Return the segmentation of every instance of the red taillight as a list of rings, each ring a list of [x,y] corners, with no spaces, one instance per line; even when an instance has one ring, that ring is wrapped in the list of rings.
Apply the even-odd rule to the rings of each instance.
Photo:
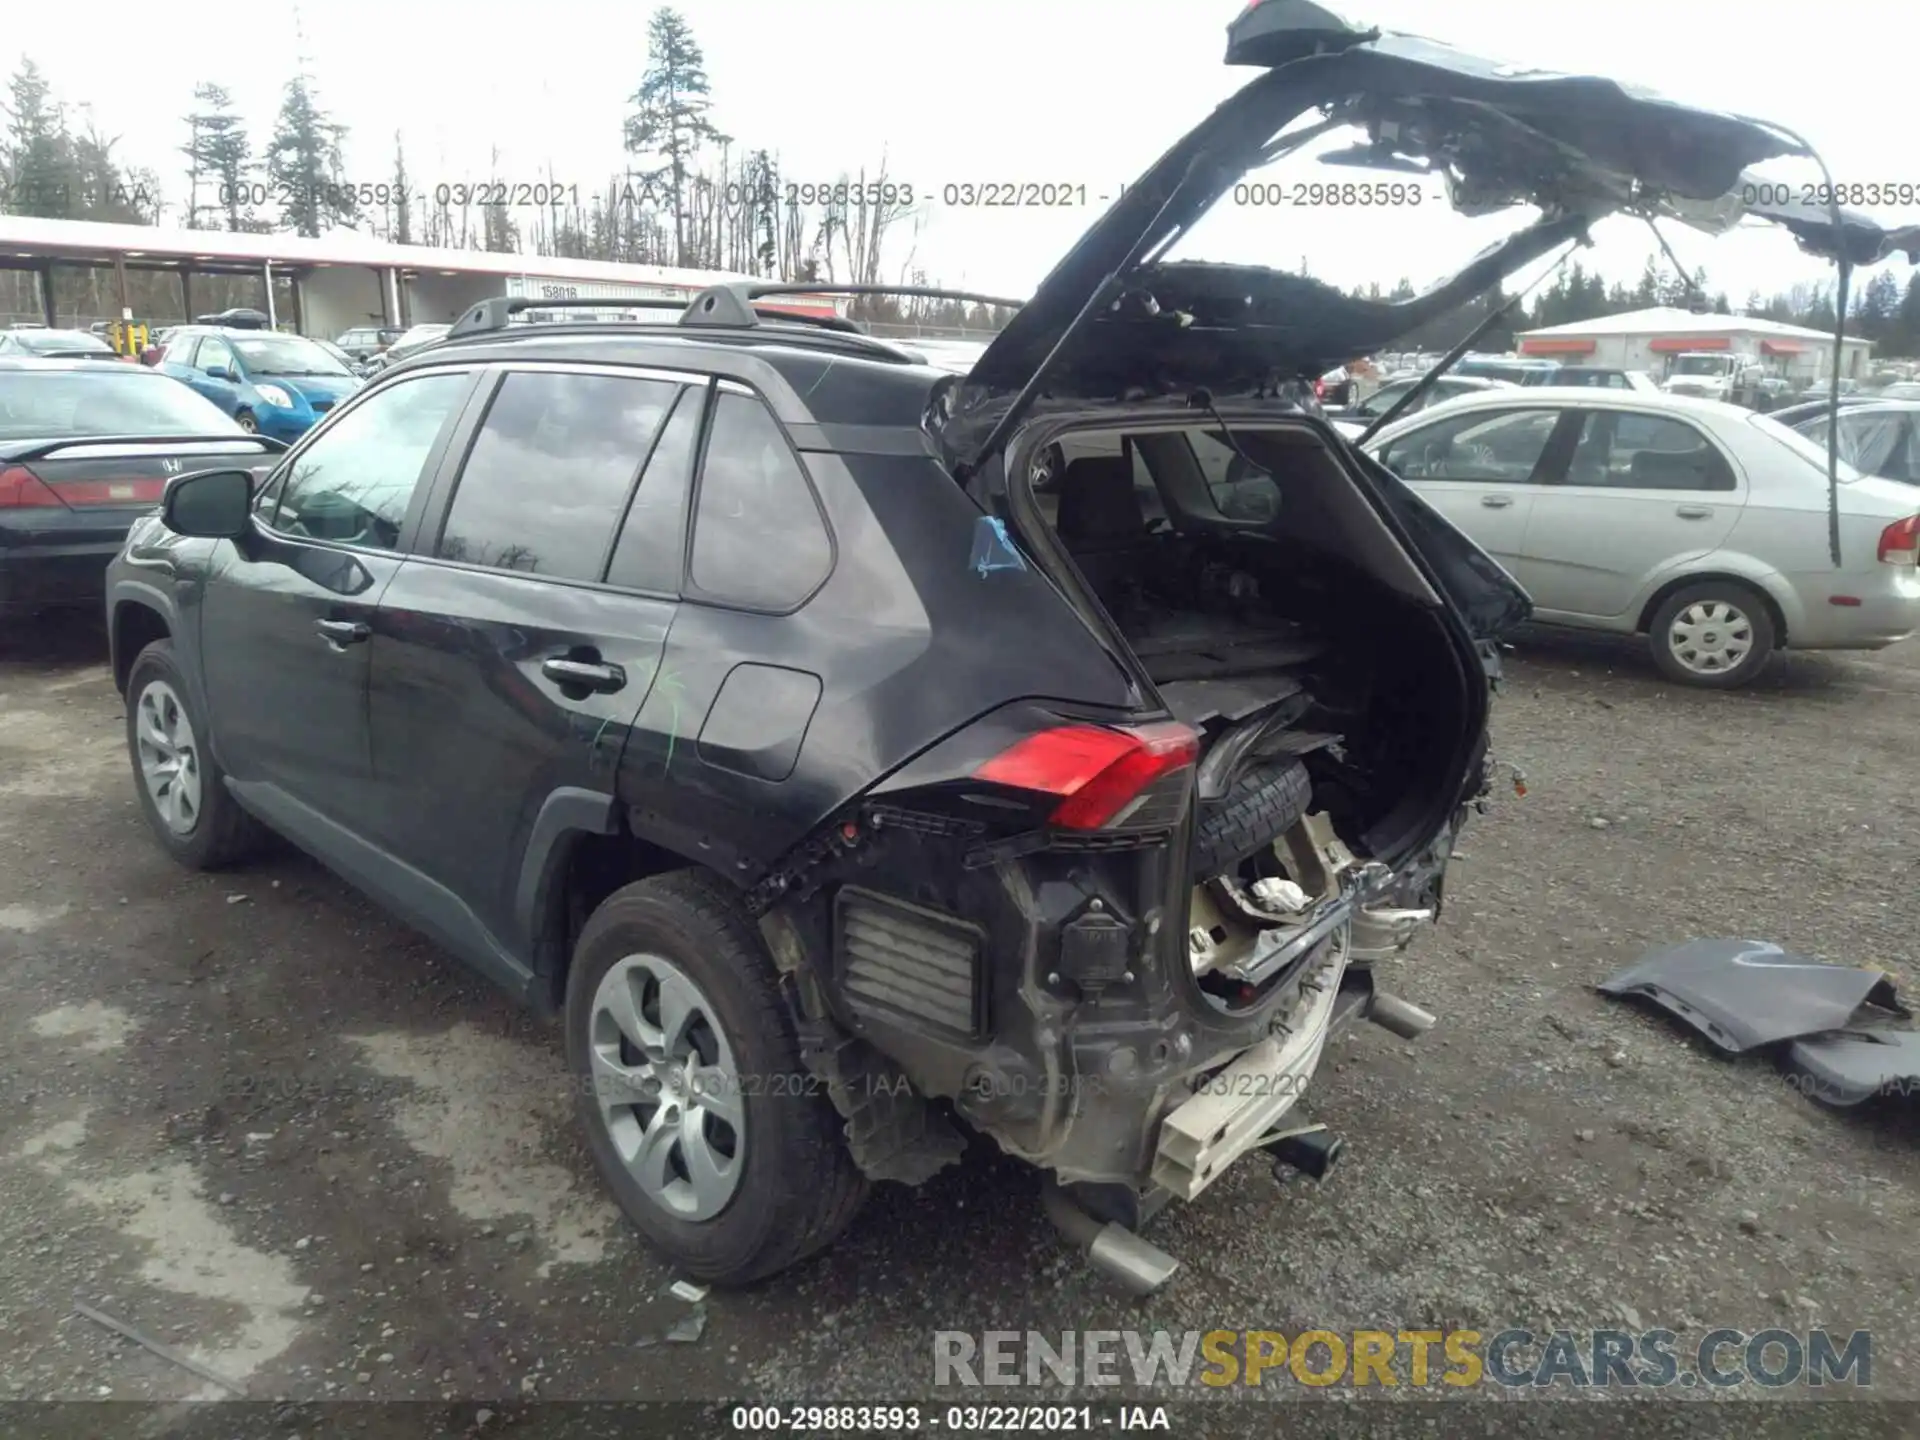
[[[0,509],[25,508],[65,508],[59,496],[32,471],[22,466],[12,466],[0,470]]]
[[[150,479],[61,481],[58,497],[71,506],[102,506],[136,504],[157,504],[165,491],[166,480],[158,478]]]
[[[1048,819],[1051,825],[1070,829],[1097,829],[1124,822],[1140,809],[1157,783],[1192,765],[1198,754],[1198,735],[1183,724],[1171,722],[1122,729],[1082,725],[1066,726],[1033,734],[976,769],[976,778],[1015,788],[1060,796],[1061,802]]]
[[[1886,526],[1879,539],[1878,558],[1881,563],[1911,567],[1916,566],[1916,559],[1920,554],[1920,515],[1907,517]]]

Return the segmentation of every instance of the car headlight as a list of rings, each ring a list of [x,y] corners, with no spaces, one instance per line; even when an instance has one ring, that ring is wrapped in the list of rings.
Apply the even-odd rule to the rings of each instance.
[[[293,408],[293,401],[288,391],[281,387],[269,384],[258,384],[254,387],[260,399],[267,404],[278,408],[289,409]]]

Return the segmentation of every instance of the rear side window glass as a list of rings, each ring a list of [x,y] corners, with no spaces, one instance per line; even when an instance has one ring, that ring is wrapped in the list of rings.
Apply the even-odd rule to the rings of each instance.
[[[693,584],[713,599],[750,608],[786,610],[800,603],[824,580],[831,565],[831,542],[803,470],[773,417],[757,399],[732,393],[718,395],[702,467],[690,569]]]
[[[637,474],[681,387],[667,381],[561,372],[515,372],[505,376],[478,431],[458,481],[436,553],[442,559],[563,579],[599,580],[608,546]]]
[[[682,394],[647,464],[622,526],[606,577],[609,584],[662,593],[677,593],[682,577],[687,503],[706,392],[704,388],[689,388]]]
[[[1694,426],[1670,417],[1596,409],[1585,416],[1564,483],[1571,485],[1615,488],[1696,491],[1727,491],[1737,488],[1735,476],[1719,451]]]

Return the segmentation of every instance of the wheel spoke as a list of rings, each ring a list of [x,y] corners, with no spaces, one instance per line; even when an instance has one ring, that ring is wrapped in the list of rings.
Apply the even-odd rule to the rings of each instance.
[[[684,1056],[687,1031],[691,1024],[705,1013],[702,998],[677,972],[656,971],[654,977],[658,983],[659,1029],[659,1043],[662,1055],[669,1060]]]
[[[744,1116],[738,1081],[730,1071],[720,1066],[696,1066],[692,1072],[692,1090],[697,1108],[719,1119],[737,1133],[743,1128]]]
[[[609,1016],[621,1034],[636,1048],[651,1052],[658,1051],[658,1036],[639,1013],[636,990],[643,973],[635,968],[608,977],[610,982],[599,995],[597,1007]]]
[[[166,733],[150,694],[143,698],[138,711],[137,736],[141,743],[169,756],[174,748],[171,739]]]
[[[632,1165],[638,1179],[649,1192],[658,1197],[663,1195],[672,1176],[670,1168],[671,1151],[682,1136],[678,1115],[673,1107],[662,1105],[651,1116],[644,1131]]]
[[[603,1110],[610,1107],[658,1103],[662,1087],[650,1061],[637,1066],[622,1064],[611,1046],[594,1045],[589,1054],[596,1097]]]
[[[714,1149],[705,1132],[704,1118],[698,1110],[690,1109],[682,1113],[680,1125],[680,1146],[691,1187],[701,1208],[717,1208],[729,1195],[733,1187],[735,1157],[723,1156]]]

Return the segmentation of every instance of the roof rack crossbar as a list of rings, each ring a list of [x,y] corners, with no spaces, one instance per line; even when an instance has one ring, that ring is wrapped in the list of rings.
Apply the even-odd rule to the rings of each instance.
[[[683,310],[684,301],[659,297],[586,298],[549,298],[495,296],[478,302],[464,313],[442,338],[448,340],[505,329],[514,316],[525,312],[573,308],[660,309]]]
[[[755,305],[755,301],[766,296],[838,293],[835,288],[803,284],[763,286],[744,281],[719,283],[702,290],[686,307],[680,323],[689,326],[752,328],[769,319],[779,322],[804,324],[843,333],[866,334],[862,326],[841,316],[813,314]]]

